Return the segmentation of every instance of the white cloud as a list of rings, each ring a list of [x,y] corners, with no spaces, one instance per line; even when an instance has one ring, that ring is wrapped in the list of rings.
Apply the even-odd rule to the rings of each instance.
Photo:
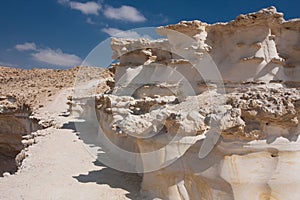
[[[72,1],[68,0],[58,0],[58,3],[69,6],[72,9],[81,11],[82,13],[87,15],[91,14],[98,15],[101,8],[101,5],[95,2],[91,1],[83,3],[79,2]]]
[[[30,50],[35,52],[31,54],[32,58],[38,61],[58,66],[73,66],[80,65],[82,61],[81,58],[73,54],[71,54],[63,53],[61,49],[54,50],[50,48],[38,48],[36,44],[27,42],[23,44],[19,44],[15,45],[15,49],[19,51],[28,51]]]
[[[115,28],[105,28],[101,29],[101,30],[106,33],[110,36],[113,36],[121,38],[139,38],[142,36],[137,33],[138,32],[132,31],[125,31]]]
[[[38,50],[38,52],[37,53],[33,53],[31,54],[34,59],[41,62],[47,63],[52,65],[63,66],[76,66],[81,64],[82,60],[77,56],[73,54],[70,54],[64,53],[59,49],[55,50],[48,48],[49,49],[44,49]]]
[[[148,35],[140,35],[138,32],[130,30],[125,31],[115,28],[104,28],[100,30],[106,33],[110,36],[120,38],[126,38],[135,39],[142,38],[153,39]]]
[[[70,2],[70,5],[71,9],[79,10],[80,11],[84,14],[91,14],[98,15],[99,13],[100,8],[101,10],[101,6],[98,4],[94,2],[88,2],[84,3],[76,2]]]
[[[146,19],[136,8],[129,6],[124,5],[119,8],[114,8],[110,6],[106,7],[104,11],[104,15],[108,18],[120,20],[132,22],[142,22],[146,20]]]
[[[88,15],[90,14],[99,15],[99,12],[102,11],[105,17],[109,18],[110,19],[115,19],[124,21],[135,22],[142,22],[146,21],[146,19],[135,7],[124,5],[118,8],[115,8],[109,5],[106,6],[105,9],[102,9],[102,5],[99,2],[97,3],[93,1],[90,1],[83,3],[75,1],[67,0],[57,0],[57,2],[61,4],[69,7],[72,9],[81,11],[84,14]],[[89,18],[86,22],[92,22]],[[89,23],[92,24],[94,23]]]
[[[38,49],[37,48],[35,43],[31,43],[27,42],[23,44],[17,44],[15,47],[16,50],[21,51],[34,50]]]

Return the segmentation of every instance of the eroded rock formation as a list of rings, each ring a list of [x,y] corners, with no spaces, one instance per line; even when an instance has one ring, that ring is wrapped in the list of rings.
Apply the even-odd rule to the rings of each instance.
[[[107,148],[111,159],[119,162],[104,163],[120,170],[143,173],[142,194],[145,199],[181,199],[222,200],[287,199],[294,200],[300,197],[299,187],[300,181],[300,163],[298,157],[300,153],[299,127],[300,101],[299,86],[300,52],[300,20],[285,21],[282,13],[278,13],[273,6],[254,13],[239,16],[233,21],[226,23],[208,24],[198,21],[184,21],[177,24],[157,28],[157,32],[167,38],[158,40],[140,39],[112,39],[111,46],[114,53],[113,58],[120,61],[111,68],[114,75],[114,82],[104,95],[95,95],[97,114],[84,114],[87,120],[97,117],[100,125],[99,134],[109,139],[111,143],[127,152],[137,153],[130,157],[126,154]],[[101,153],[99,160],[103,162]]]
[[[36,142],[34,138],[38,133],[34,131],[53,125],[53,119],[42,119],[33,113],[38,109],[44,107],[46,102],[51,100],[51,99],[56,93],[58,91],[64,88],[73,86],[76,73],[79,68],[75,68],[68,70],[62,70],[40,69],[26,70],[14,68],[0,67],[0,176],[2,176],[5,171],[11,174],[15,173],[25,157],[27,147]]]

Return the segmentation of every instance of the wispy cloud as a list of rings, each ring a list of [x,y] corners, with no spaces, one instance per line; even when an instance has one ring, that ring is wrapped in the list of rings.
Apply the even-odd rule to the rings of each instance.
[[[15,45],[15,49],[19,51],[31,51],[32,53],[30,54],[31,56],[34,60],[53,65],[60,66],[75,66],[80,65],[82,61],[81,58],[73,54],[64,53],[61,49],[58,49],[54,50],[50,48],[39,49],[35,43],[31,43],[27,42],[23,44],[19,44]]]
[[[77,56],[73,54],[70,54],[64,53],[59,49],[55,50],[51,49],[43,49],[36,53],[33,53],[31,54],[32,56],[35,60],[50,64],[60,66],[76,66],[81,64],[82,60]]]
[[[58,0],[59,3],[63,5],[69,6],[71,9],[78,10],[84,14],[89,15],[98,15],[101,8],[102,7],[101,4],[99,4],[95,2],[91,1],[83,3],[74,1],[66,0]]]
[[[15,45],[15,46],[14,48],[19,51],[35,50],[37,49],[37,48],[35,43],[31,43],[27,42],[23,44],[19,44]]]
[[[103,12],[103,13],[107,18],[120,20],[124,21],[135,22],[141,22],[146,21],[146,19],[136,8],[129,6],[124,5],[119,8],[115,8],[110,6],[107,6]]]
[[[86,23],[94,25],[95,24],[97,23],[95,22],[94,22],[90,17],[86,19]]]
[[[133,39],[144,38],[152,39],[151,38],[149,35],[141,35],[137,32],[136,31],[128,30],[126,31],[115,28],[104,28],[100,30],[106,33],[110,36],[116,37],[119,38],[129,38]]]
[[[115,28],[105,28],[101,29],[101,30],[109,35],[109,36],[113,36],[123,38],[137,38],[141,37],[137,32],[133,31],[125,31]]]

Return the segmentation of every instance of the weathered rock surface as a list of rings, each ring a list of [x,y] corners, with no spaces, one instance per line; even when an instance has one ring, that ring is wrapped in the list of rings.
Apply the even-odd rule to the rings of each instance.
[[[25,137],[30,141],[34,139],[35,144],[27,147],[23,150],[25,158],[17,172],[13,174],[7,172],[2,175],[5,177],[0,177],[0,199],[11,200],[22,199],[26,200],[39,199],[47,200],[60,199],[74,199],[78,200],[95,199],[106,199],[119,200],[138,199],[141,178],[135,174],[123,173],[107,167],[96,161],[87,150],[82,142],[77,135],[72,125],[74,120],[71,116],[61,116],[62,113],[66,112],[68,108],[67,99],[72,93],[72,89],[64,89],[54,96],[54,100],[50,102],[46,102],[43,108],[38,110],[39,116],[50,114],[55,120],[64,122],[64,127],[51,127],[36,131]],[[96,127],[88,126],[87,130],[92,132]]]
[[[218,199],[223,200],[258,199],[287,199],[294,200],[300,198],[299,188],[300,180],[300,163],[298,157],[300,152],[299,125],[300,104],[299,81],[300,58],[299,49],[300,20],[284,21],[282,13],[278,13],[273,6],[255,13],[240,16],[228,23],[207,24],[199,21],[182,22],[157,29],[158,33],[168,38],[159,40],[138,39],[113,39],[111,45],[114,52],[114,59],[120,60],[111,70],[114,74],[114,82],[106,94],[96,96],[96,113],[82,111],[86,120],[93,120],[98,117],[101,129],[99,134],[105,136],[115,145],[127,152],[137,153],[130,157],[117,151],[111,154],[111,159],[119,160],[119,165],[113,166],[121,170],[143,173],[142,192],[147,199]]]
[[[51,126],[54,119],[50,119],[44,116],[43,117],[33,112],[45,106],[46,102],[52,101],[53,96],[59,91],[65,88],[73,86],[76,74],[78,68],[66,70],[35,69],[31,70],[25,70],[14,68],[0,67],[0,139],[0,177],[5,172],[14,173],[21,164],[22,161],[25,157],[25,149],[32,144],[35,143],[34,135],[30,134],[40,129]]]

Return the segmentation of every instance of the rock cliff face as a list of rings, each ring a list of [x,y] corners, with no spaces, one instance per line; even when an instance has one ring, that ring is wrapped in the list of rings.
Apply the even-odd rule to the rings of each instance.
[[[273,6],[255,13],[240,16],[228,23],[207,24],[199,21],[183,21],[178,24],[157,28],[157,32],[167,38],[158,40],[138,39],[113,39],[111,45],[114,52],[114,58],[120,61],[111,68],[114,75],[114,82],[105,94],[96,96],[97,115],[100,126],[99,134],[121,149],[110,149],[106,152],[113,161],[103,159],[99,154],[99,159],[120,170],[143,173],[142,191],[144,198],[171,199],[240,200],[285,199],[294,200],[300,198],[300,162],[298,158],[300,154],[299,125],[300,103],[299,79],[300,59],[300,20],[284,21],[282,13],[278,13]]]
[[[25,108],[19,109],[12,111],[8,110],[0,112],[0,153],[0,172],[1,176],[4,172],[14,173],[20,165],[25,156],[25,152],[22,151],[24,147],[28,146],[28,143],[34,143],[34,140],[25,140],[30,138],[26,138],[30,133],[37,130],[41,128],[36,121],[29,118],[31,112],[30,112],[29,108]]]
[[[74,78],[78,68],[67,70],[55,70],[41,69],[25,70],[14,68],[0,67],[0,177],[4,172],[15,173],[25,157],[25,153],[28,146],[36,142],[32,133],[46,126],[50,126],[53,119],[40,120],[38,116],[33,116],[33,113],[39,108],[44,107],[45,103],[50,100],[55,93],[63,88],[73,86]]]

